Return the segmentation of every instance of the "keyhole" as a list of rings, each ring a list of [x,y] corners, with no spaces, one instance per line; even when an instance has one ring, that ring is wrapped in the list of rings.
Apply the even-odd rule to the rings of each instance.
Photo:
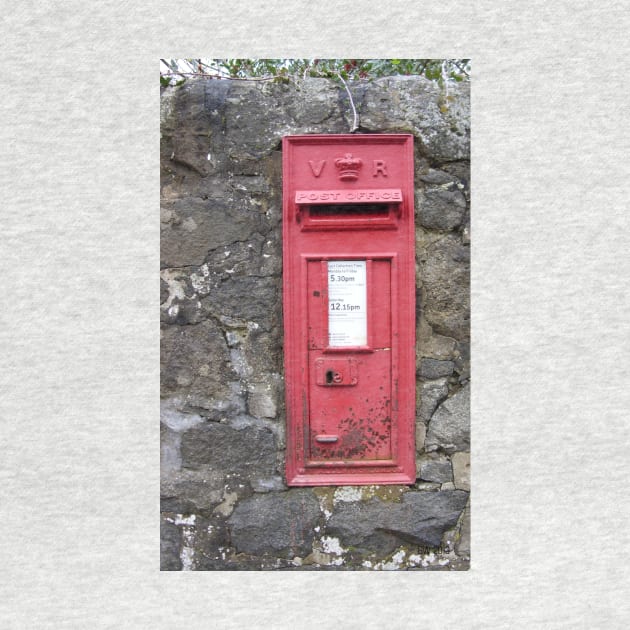
[[[343,378],[341,373],[334,370],[327,370],[325,376],[326,384],[330,385],[335,384],[339,384],[342,382]]]

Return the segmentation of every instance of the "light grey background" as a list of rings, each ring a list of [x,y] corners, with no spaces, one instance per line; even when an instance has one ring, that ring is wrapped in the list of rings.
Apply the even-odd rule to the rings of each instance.
[[[2,437],[0,476],[2,484],[0,622],[3,628],[559,628],[626,627],[630,618],[629,582],[628,387],[628,157],[629,153],[627,67],[628,5],[624,2],[374,2],[236,1],[138,4],[72,2],[25,2],[3,9],[0,152],[2,271],[0,414]],[[263,572],[160,573],[158,569],[158,132],[159,114],[158,57],[184,56],[473,57],[473,514],[472,569],[464,573]]]

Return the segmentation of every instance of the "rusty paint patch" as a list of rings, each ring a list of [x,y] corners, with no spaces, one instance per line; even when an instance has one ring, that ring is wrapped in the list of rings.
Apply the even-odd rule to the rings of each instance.
[[[383,418],[372,419],[348,417],[340,420],[338,428],[339,441],[335,443],[323,444],[316,442],[315,438],[318,432],[311,430],[310,435],[311,455],[314,459],[339,460],[366,459],[374,459],[378,449],[390,440],[390,432],[391,418],[387,416]]]

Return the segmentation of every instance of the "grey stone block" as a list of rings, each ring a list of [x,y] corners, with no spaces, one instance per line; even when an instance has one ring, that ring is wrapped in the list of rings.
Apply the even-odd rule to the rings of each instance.
[[[428,248],[426,260],[422,268],[422,283],[425,291],[426,305],[423,315],[436,333],[459,340],[469,339],[470,298],[469,248],[462,245],[457,235],[449,234]]]
[[[248,390],[248,395],[247,399],[248,411],[250,415],[261,418],[274,418],[277,412],[275,392],[271,383],[254,383],[249,385]]]
[[[455,550],[458,555],[466,556],[470,556],[471,534],[470,507],[467,507],[464,512],[460,527],[459,538],[456,543]]]
[[[193,197],[179,199],[164,204],[161,226],[161,268],[192,265],[201,266],[210,251],[236,241],[244,241],[263,229],[260,214],[254,213],[246,206],[240,207],[226,199],[202,199]]]
[[[419,478],[424,481],[444,483],[453,481],[453,472],[450,460],[444,456],[431,453],[421,457],[419,463]]]
[[[466,503],[469,494],[457,490],[432,492],[408,492],[404,494],[400,503],[383,502],[375,497],[368,502],[341,503],[328,522],[326,530],[328,534],[338,537],[345,547],[352,546],[363,550],[382,554],[392,552],[398,545],[406,543],[434,547],[439,546],[443,533],[456,524],[460,514]]]
[[[193,326],[165,326],[161,332],[161,381],[163,396],[169,395],[184,400],[194,399],[196,406],[212,409],[220,400],[229,399],[232,394],[225,375],[230,373],[228,365],[229,355],[224,336],[216,323],[210,319]]]
[[[237,505],[227,522],[228,529],[232,543],[238,552],[260,555],[268,553],[281,555],[287,557],[299,556],[303,557],[312,551],[312,544],[315,537],[314,529],[320,517],[319,502],[309,489],[293,489],[282,493],[257,494]]]
[[[417,421],[415,429],[415,446],[417,452],[421,452],[424,448],[425,441],[426,437],[426,424],[422,421]]]
[[[160,570],[169,571],[174,571],[181,570],[180,550],[182,542],[182,536],[181,529],[171,522],[162,516],[160,524]]]
[[[252,425],[235,428],[226,424],[212,422],[196,427],[183,434],[181,444],[182,468],[197,469],[206,466],[224,473],[239,474],[249,479],[273,476],[275,469],[275,443],[273,434],[269,428]]]
[[[417,196],[418,212],[420,223],[425,228],[443,231],[453,230],[461,224],[466,212],[466,200],[463,193],[453,184],[447,187],[429,187],[423,193],[419,192]]]
[[[425,445],[427,450],[442,448],[445,452],[450,453],[457,451],[470,451],[470,389],[468,385],[442,403],[433,416],[429,424]]]
[[[433,358],[423,358],[421,361],[420,372],[419,374],[421,378],[428,379],[435,379],[443,377],[450,376],[453,372],[455,365],[453,361],[432,359]]]
[[[160,489],[162,503],[168,510],[183,513],[192,513],[213,508],[222,501],[226,476],[219,471],[212,470],[208,465],[196,470],[187,469],[177,470],[162,469]]]
[[[461,490],[470,491],[471,488],[470,483],[470,452],[457,452],[452,455],[453,480],[456,488]]]
[[[432,82],[404,76],[393,76],[374,80],[366,89],[360,111],[362,128],[379,131],[407,131],[415,134],[422,153],[431,159],[448,161],[466,159],[470,154],[469,97],[469,86],[463,83],[453,86],[449,101],[445,102],[440,88]]]
[[[418,413],[420,418],[426,423],[430,420],[437,407],[448,395],[448,382],[446,378],[442,378],[434,381],[425,382],[420,384],[418,389],[418,393],[420,397],[420,401]]]

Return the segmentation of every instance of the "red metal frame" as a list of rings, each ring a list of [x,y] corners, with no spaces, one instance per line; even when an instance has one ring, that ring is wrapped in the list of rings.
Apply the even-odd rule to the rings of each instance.
[[[291,136],[283,138],[283,296],[285,343],[284,347],[287,420],[286,482],[293,486],[328,485],[405,484],[415,482],[415,270],[413,208],[413,136],[404,134]],[[328,261],[348,261],[347,267],[362,269],[362,264],[352,265],[352,261],[365,261],[367,337],[364,346],[331,346],[328,337],[329,308]],[[360,322],[364,305],[347,305],[347,309],[357,309]],[[353,275],[343,280],[360,283]]]

